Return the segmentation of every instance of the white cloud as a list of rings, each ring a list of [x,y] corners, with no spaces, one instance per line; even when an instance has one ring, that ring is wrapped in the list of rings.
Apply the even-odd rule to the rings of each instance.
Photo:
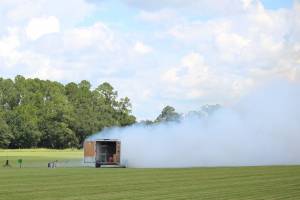
[[[215,40],[216,38],[216,45],[220,53],[220,59],[227,61],[235,62],[237,58],[242,56],[246,52],[249,47],[250,40],[238,34],[234,33],[224,33],[220,32],[222,33],[217,34]]]
[[[117,40],[114,32],[105,24],[101,22],[98,22],[93,25],[88,27],[84,27],[76,28],[66,32],[64,36],[64,45],[68,48],[75,50],[77,49],[77,50],[85,48],[96,47],[99,49],[103,49],[105,51],[112,51],[118,48],[118,44],[116,40]]]
[[[198,53],[193,52],[186,55],[181,59],[181,63],[177,66],[169,69],[162,75],[162,80],[166,82],[169,86],[170,93],[175,92],[175,96],[182,94],[178,97],[182,98],[193,99],[201,97],[208,94],[209,91],[205,91],[204,87],[215,88],[215,89],[219,88],[218,84],[222,84],[223,81],[221,75],[219,78],[218,76],[211,67],[206,64],[203,57]]]
[[[28,24],[26,28],[26,33],[28,38],[32,40],[35,40],[43,36],[44,35],[52,33],[58,33],[60,30],[60,25],[59,21],[56,17],[52,16],[48,16],[50,17],[35,18],[31,19]]]
[[[186,48],[190,48],[195,49],[203,55],[208,63],[212,63],[216,66],[236,73],[240,73],[248,68],[269,68],[284,67],[290,63],[294,63],[297,59],[295,48],[300,38],[298,32],[300,26],[298,22],[300,18],[297,14],[296,7],[291,10],[284,9],[273,11],[264,9],[259,2],[247,8],[247,12],[240,14],[235,17],[225,18],[220,18],[201,21],[197,20],[193,21],[185,21],[169,28],[166,32],[165,38],[169,39],[170,37],[174,39],[174,43],[179,43]],[[244,71],[243,76],[247,76]]]
[[[59,19],[61,24],[65,27],[70,27],[77,24],[79,21],[84,19],[87,15],[95,10],[95,7],[91,4],[84,0],[63,0],[65,1],[57,0],[50,0],[52,1],[42,0],[37,1],[31,0],[2,0],[0,3],[3,10],[4,16],[3,14],[3,19],[11,24],[22,24],[33,18],[38,18],[46,16],[55,16]]]
[[[1,67],[8,68],[17,63],[20,56],[20,55],[17,49],[21,46],[20,41],[17,34],[18,30],[13,28],[9,29],[9,30],[7,35],[1,38],[0,39],[0,59],[4,64],[5,65]]]
[[[134,48],[133,46],[135,52],[139,54],[147,54],[153,51],[153,49],[149,46],[143,43],[144,42],[137,41],[134,46]]]
[[[29,76],[33,77],[37,77],[41,79],[52,79],[50,80],[56,79],[61,80],[66,76],[67,72],[66,70],[59,68],[52,67],[48,66],[49,67],[44,66],[37,69]]]
[[[175,11],[168,9],[162,9],[164,10],[155,11],[151,11],[153,12],[143,10],[139,12],[138,19],[139,19],[143,21],[155,23],[164,23],[167,21],[177,21],[174,19],[178,19],[178,17]]]
[[[167,86],[167,94],[171,97],[175,99],[195,100],[204,99],[211,102],[223,103],[231,99],[236,98],[243,94],[247,92],[245,89],[248,90],[254,86],[253,80],[250,78],[245,78],[242,76],[237,75],[230,72],[226,72],[218,70],[217,68],[206,63],[204,57],[198,53],[192,52],[184,56],[178,66],[171,68],[166,71],[161,78]]]
[[[265,10],[260,4],[256,4],[256,6],[248,7],[248,11],[233,18],[219,18],[206,21],[185,21],[169,28],[165,37],[167,40],[171,36],[176,44],[186,48],[195,49],[197,53],[189,54],[183,57],[180,64],[167,70],[163,76],[163,80],[167,83],[168,90],[167,94],[173,98],[202,99],[212,100],[217,99],[224,103],[228,100],[232,100],[244,94],[257,85],[270,80],[284,78],[292,80],[300,80],[299,50],[297,51],[297,45],[300,37],[295,35],[296,30],[298,30],[299,26],[295,16],[297,12],[288,10],[273,11]],[[291,23],[291,15],[295,21]]]
[[[9,35],[7,36],[6,36],[2,38],[1,37],[0,44],[0,55],[3,56],[9,56],[13,51],[20,46],[20,43],[18,37],[14,35]]]

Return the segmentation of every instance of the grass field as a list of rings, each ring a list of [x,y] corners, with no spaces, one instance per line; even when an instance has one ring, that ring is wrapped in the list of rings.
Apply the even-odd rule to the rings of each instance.
[[[30,167],[30,168],[35,167],[47,167],[47,163],[50,162],[58,160],[58,161],[61,166],[68,167],[79,166],[82,164],[83,152],[82,150],[72,149],[60,150],[38,149],[23,149],[21,150],[0,150],[0,163],[2,166],[5,162],[5,160],[9,160],[10,166],[11,164],[14,168],[15,167],[19,166],[17,161],[18,159],[22,159],[22,163],[23,167],[27,168]]]
[[[11,168],[0,168],[0,200],[80,200],[133,199],[139,200],[156,199],[211,199],[246,200],[268,199],[272,200],[279,199],[300,199],[300,166],[247,167],[219,168],[163,169],[101,169],[77,167],[70,168],[66,167],[51,169],[46,168],[46,163],[52,160],[57,160],[60,162],[76,162],[82,159],[82,152],[77,150],[54,151],[44,150],[32,150],[8,151],[0,150],[0,164],[4,164],[5,160],[9,159],[14,166]],[[17,168],[16,160],[20,158],[24,160],[24,169]]]

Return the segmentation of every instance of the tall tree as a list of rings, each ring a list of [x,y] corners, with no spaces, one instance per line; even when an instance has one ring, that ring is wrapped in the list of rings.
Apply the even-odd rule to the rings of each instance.
[[[179,121],[181,116],[181,115],[174,110],[176,109],[170,106],[165,106],[167,107],[164,107],[160,115],[156,118],[155,122],[162,122]]]
[[[6,148],[8,147],[10,143],[13,138],[13,136],[11,132],[10,128],[6,122],[4,114],[5,114],[3,110],[2,109],[1,107],[0,110],[0,148]]]
[[[98,124],[97,120],[97,116],[93,94],[91,90],[90,91],[91,85],[88,81],[82,81],[78,85],[74,83],[70,83],[66,85],[66,94],[73,108],[72,116],[73,120],[69,122],[71,128],[75,133],[78,139],[79,145],[83,145],[82,144],[85,138],[89,135],[94,133],[98,131],[99,129],[97,125]]]
[[[43,106],[39,109],[40,113],[39,123],[39,127],[42,133],[41,140],[39,146],[50,148],[61,148],[76,147],[78,142],[78,141],[74,132],[69,125],[75,120],[72,117],[73,108],[67,98],[64,94],[64,87],[57,83],[52,83],[48,85],[47,91],[44,97]]]
[[[36,116],[37,111],[35,107],[31,105],[22,105],[20,106],[19,106],[12,112],[8,118],[8,124],[9,124],[12,131],[13,137],[13,139],[10,144],[10,147],[17,148],[25,148],[36,147],[40,140],[41,133],[38,128],[38,119],[37,114]]]

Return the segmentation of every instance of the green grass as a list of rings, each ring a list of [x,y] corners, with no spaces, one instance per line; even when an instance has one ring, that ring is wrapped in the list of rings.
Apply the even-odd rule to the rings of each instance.
[[[82,161],[83,157],[83,152],[82,150],[72,149],[60,150],[38,149],[18,149],[16,150],[0,150],[0,168],[5,162],[5,160],[9,160],[10,166],[11,164],[14,168],[18,166],[17,160],[22,159],[22,163],[23,167],[27,168],[28,167],[47,167],[47,163],[53,161],[58,160],[59,163],[63,166],[79,166]]]
[[[59,151],[39,150],[31,151],[27,150],[15,151],[4,151],[0,150],[0,160],[1,164],[7,159],[13,160],[20,157],[28,164],[25,168],[20,169],[15,166],[12,168],[0,168],[0,200],[70,200],[136,199],[137,200],[158,199],[206,199],[251,200],[268,199],[272,200],[279,199],[300,199],[300,166],[245,167],[172,169],[106,169],[84,168],[61,168],[49,169],[41,165],[41,167],[35,167],[37,162],[43,163],[49,160],[78,160],[82,159],[82,151],[73,150]]]

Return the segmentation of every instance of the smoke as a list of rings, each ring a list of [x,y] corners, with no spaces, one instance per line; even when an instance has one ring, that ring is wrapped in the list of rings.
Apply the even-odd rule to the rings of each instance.
[[[121,140],[121,162],[129,167],[186,167],[209,166],[238,166],[271,165],[300,164],[300,89],[299,84],[282,81],[277,81],[257,89],[246,96],[234,105],[222,108],[210,115],[204,118],[190,117],[184,119],[179,123],[168,123],[151,126],[136,125],[125,128],[118,128],[108,129],[87,139],[89,140],[107,138]]]

